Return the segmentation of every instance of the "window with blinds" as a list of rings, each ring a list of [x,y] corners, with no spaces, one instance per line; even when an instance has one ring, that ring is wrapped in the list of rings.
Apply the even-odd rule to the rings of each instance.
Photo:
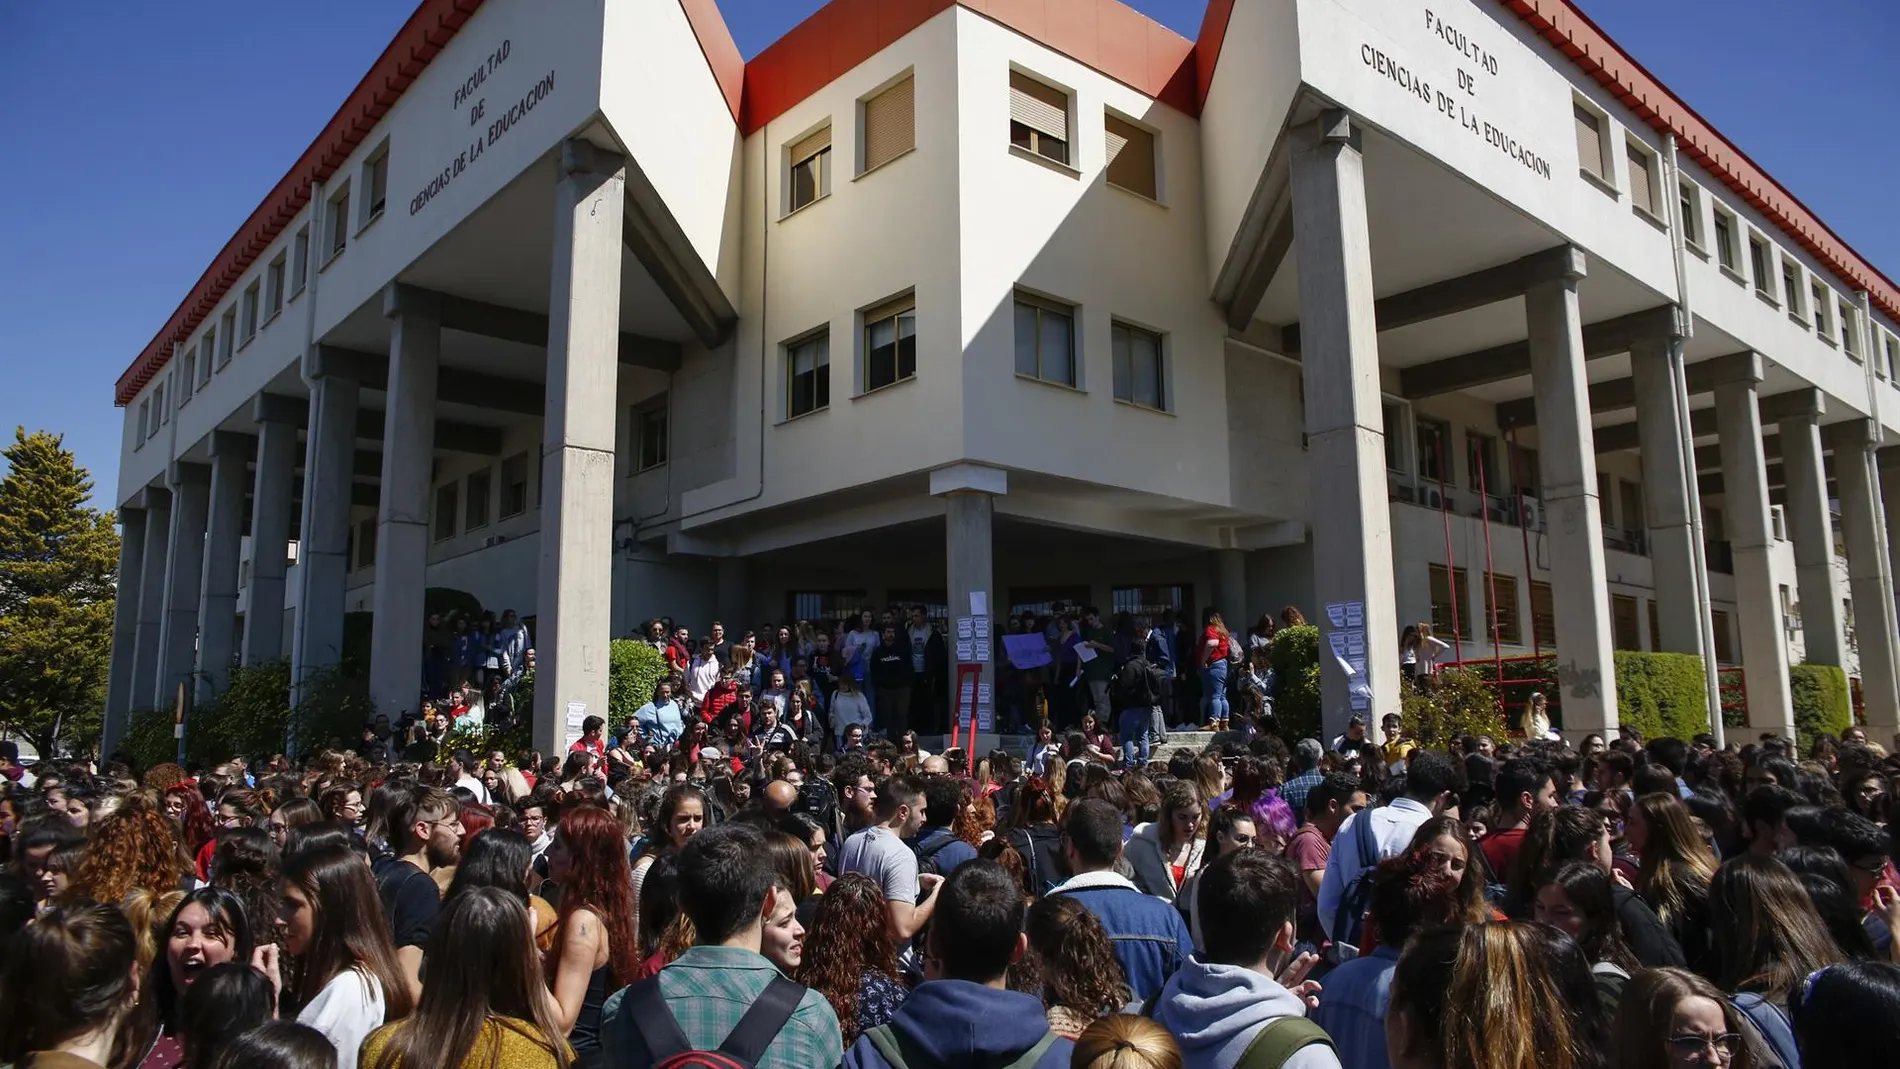
[[[1117,322],[1112,327],[1114,396],[1119,400],[1158,410],[1165,410],[1163,343],[1160,335],[1129,325]]]
[[[1011,144],[1067,166],[1071,163],[1069,144],[1069,97],[1067,93],[1013,70],[1010,75]]]
[[[1712,615],[1715,654],[1718,664],[1726,665],[1735,663],[1728,613],[1720,610],[1713,610]]]
[[[1465,569],[1448,570],[1443,564],[1429,564],[1428,569],[1432,628],[1436,637],[1444,641],[1463,638],[1461,631],[1471,628],[1472,624],[1465,595],[1467,589]]]
[[[1603,118],[1580,103],[1573,103],[1575,129],[1580,165],[1582,169],[1600,179],[1607,179],[1602,136]]]
[[[829,406],[829,375],[828,332],[819,332],[787,346],[788,378],[787,401],[787,418],[794,418]]]
[[[863,103],[863,170],[868,172],[911,150],[915,145],[914,77],[906,77]]]
[[[914,294],[908,294],[863,312],[863,392],[869,392],[912,377],[916,374],[916,319]]]
[[[1106,177],[1110,184],[1151,199],[1158,199],[1154,134],[1116,116],[1105,114],[1106,158],[1107,162]]]
[[[1646,150],[1630,142],[1626,147],[1626,154],[1629,171],[1630,192],[1633,206],[1652,216],[1658,215],[1653,181],[1654,169],[1654,157]]]
[[[1532,581],[1529,586],[1533,634],[1536,645],[1545,651],[1554,649],[1556,642],[1553,590],[1549,582]]]
[[[830,193],[831,127],[828,125],[790,146],[788,150],[788,162],[790,169],[790,182],[788,212],[795,211]]]
[[[1493,599],[1495,593],[1496,625],[1499,645],[1522,645],[1517,579],[1515,576],[1488,572],[1484,592],[1486,615],[1482,623],[1488,635],[1491,627]]]
[[[1611,599],[1613,649],[1641,651],[1639,628],[1639,598],[1628,595],[1612,594]]]

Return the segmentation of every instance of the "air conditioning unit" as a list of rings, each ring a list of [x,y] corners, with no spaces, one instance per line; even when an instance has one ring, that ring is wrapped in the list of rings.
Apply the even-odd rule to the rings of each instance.
[[[1545,518],[1544,507],[1539,499],[1525,495],[1521,500],[1525,527],[1529,530],[1543,530],[1545,525]]]
[[[1444,508],[1444,498],[1436,487],[1420,487],[1420,503],[1429,508],[1440,509]]]

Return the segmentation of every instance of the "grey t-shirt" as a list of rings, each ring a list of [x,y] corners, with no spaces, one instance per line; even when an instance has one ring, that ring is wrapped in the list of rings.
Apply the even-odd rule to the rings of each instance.
[[[918,869],[916,855],[905,842],[883,825],[872,825],[849,836],[844,842],[838,861],[839,873],[854,872],[867,876],[878,884],[887,902],[902,902],[915,905],[918,897]]]
[[[926,658],[928,642],[932,629],[926,625],[922,627],[913,627],[908,630],[912,651],[912,664],[914,673],[922,674],[926,668]]]

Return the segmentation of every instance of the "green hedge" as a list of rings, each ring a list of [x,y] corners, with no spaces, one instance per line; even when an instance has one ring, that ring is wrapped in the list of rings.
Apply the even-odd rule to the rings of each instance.
[[[1402,718],[1407,738],[1427,748],[1445,748],[1465,734],[1502,737],[1507,729],[1497,690],[1476,670],[1457,668],[1438,673],[1429,691],[1416,690],[1407,684],[1402,690]]]
[[[621,639],[610,642],[609,710],[604,714],[617,726],[651,700],[655,686],[668,675],[666,661],[662,654],[643,641]]]
[[[1320,736],[1322,731],[1320,669],[1318,660],[1319,634],[1316,625],[1305,624],[1279,629],[1271,643],[1271,659],[1276,679],[1274,713],[1282,734],[1289,740]]]
[[[1620,651],[1614,652],[1619,706],[1619,722],[1637,728],[1645,740],[1668,736],[1686,741],[1709,730],[1706,681],[1702,658],[1691,654]]]
[[[1791,696],[1800,753],[1807,753],[1818,735],[1828,734],[1837,736],[1853,722],[1849,685],[1844,670],[1837,666],[1804,663],[1790,668]]]
[[[176,745],[173,732],[174,715],[171,709],[150,709],[132,712],[112,756],[124,755],[130,758],[139,770],[176,759]]]

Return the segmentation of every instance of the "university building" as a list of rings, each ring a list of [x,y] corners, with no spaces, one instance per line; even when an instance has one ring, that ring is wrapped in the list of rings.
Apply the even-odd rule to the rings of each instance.
[[[1871,734],[1885,742],[1900,724],[1885,436],[1900,428],[1900,289],[1564,0],[1214,0],[1194,41],[1112,0],[834,0],[750,62],[741,60],[713,0],[427,0],[115,384],[126,417],[117,498],[125,531],[106,735],[188,682],[202,700],[225,684],[231,664],[289,656],[298,679],[339,660],[347,612],[374,613],[371,692],[392,716],[417,705],[425,587],[454,587],[535,622],[539,745],[559,745],[570,713],[606,710],[608,643],[662,613],[694,624],[821,617],[901,599],[957,618],[980,592],[994,615],[1064,599],[1145,613],[1218,607],[1234,627],[1293,603],[1321,623],[1328,725],[1397,707],[1400,628],[1429,620],[1470,659],[1556,651],[1566,731],[1615,724],[1614,649],[1695,652],[1743,670],[1750,729],[1790,730],[1789,663],[1837,663],[1858,679]]]

